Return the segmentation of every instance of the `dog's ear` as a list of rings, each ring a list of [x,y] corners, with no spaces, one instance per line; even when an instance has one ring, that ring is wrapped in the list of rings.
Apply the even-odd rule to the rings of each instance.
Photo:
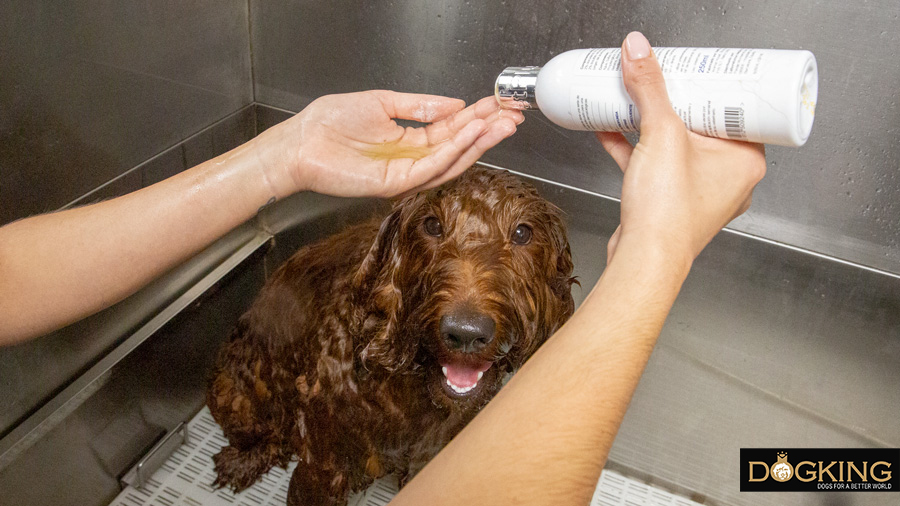
[[[377,234],[354,277],[354,283],[357,293],[370,294],[379,274],[387,264],[391,261],[392,251],[396,250],[396,245],[401,225],[401,219],[402,203],[395,203],[393,210],[382,220]]]
[[[574,302],[571,295],[571,287],[573,283],[579,284],[576,278],[572,276],[574,266],[571,255],[571,251],[567,236],[565,225],[562,218],[562,211],[554,207],[549,213],[551,225],[550,229],[551,241],[556,258],[556,268],[550,279],[550,287],[557,297],[569,306],[569,315],[574,309]]]
[[[403,327],[402,323],[400,292],[395,274],[403,271],[402,267],[404,251],[402,247],[404,228],[415,208],[418,197],[410,197],[395,204],[390,214],[382,221],[377,234],[354,278],[360,327],[368,338],[359,354],[360,362],[368,369],[376,365],[390,372],[405,370],[415,357],[418,339],[405,339],[397,336],[398,329]]]

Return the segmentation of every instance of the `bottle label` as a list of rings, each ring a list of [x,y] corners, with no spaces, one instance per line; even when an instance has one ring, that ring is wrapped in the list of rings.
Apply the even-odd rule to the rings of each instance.
[[[690,48],[655,48],[655,53],[662,66],[670,99],[673,107],[688,129],[706,136],[743,140],[758,134],[756,111],[757,93],[752,90],[735,92],[732,84],[726,89],[711,83],[738,80],[753,82],[758,79],[764,53],[754,49]],[[640,129],[640,114],[622,86],[614,94],[609,87],[571,86],[569,107],[584,130],[634,132]],[[590,49],[576,67],[575,74],[615,78],[621,84],[621,49],[616,48]]]
[[[729,100],[716,99],[699,102],[673,103],[673,107],[688,129],[706,136],[737,140],[748,140],[748,131],[756,131],[752,120],[755,103],[755,96],[747,96],[745,100],[741,100],[733,94]]]
[[[677,98],[671,101],[673,108],[689,130],[707,136],[745,141],[754,132],[758,131],[754,119],[756,95],[728,93],[728,99],[713,97],[702,101],[677,100],[678,94],[669,87],[670,95]],[[604,131],[637,132],[640,127],[640,115],[634,103],[628,97],[621,100],[610,100],[608,95],[593,87],[578,87],[571,87],[570,106],[583,130],[592,131]]]
[[[602,91],[592,87],[573,87],[571,89],[571,102],[570,109],[574,113],[584,130],[593,131],[606,131],[635,132],[639,130],[640,118],[637,108],[634,103],[629,100],[610,100]]]
[[[704,76],[708,75],[720,78],[731,76],[740,79],[755,78],[760,75],[760,68],[765,52],[755,49],[729,48],[655,48],[654,52],[667,79]],[[599,48],[588,51],[574,73],[581,75],[613,75],[621,72],[621,48]]]

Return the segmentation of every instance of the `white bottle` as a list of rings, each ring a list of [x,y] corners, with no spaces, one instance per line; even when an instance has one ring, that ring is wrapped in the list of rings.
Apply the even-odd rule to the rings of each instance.
[[[812,127],[817,96],[818,80],[816,60],[811,52],[797,50],[698,48],[654,48],[663,71],[670,100],[674,108],[689,129],[701,135],[791,146],[801,146],[806,142]],[[620,48],[573,50],[557,55],[543,67],[509,67],[500,74],[495,85],[495,94],[502,108],[538,109],[551,121],[565,128],[575,130],[632,132],[639,129],[640,117],[622,82]]]

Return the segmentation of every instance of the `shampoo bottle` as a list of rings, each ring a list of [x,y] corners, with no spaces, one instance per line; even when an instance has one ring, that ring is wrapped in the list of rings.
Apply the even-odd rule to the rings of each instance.
[[[662,68],[671,104],[689,130],[707,136],[791,146],[802,146],[808,138],[813,124],[818,80],[816,60],[812,52],[796,50],[702,48],[655,48],[654,52]],[[637,108],[626,92],[621,76],[621,48],[572,50],[558,55],[542,67],[508,67],[496,79],[495,94],[502,108],[539,109],[549,120],[565,128],[575,130],[632,132],[640,130],[640,118]]]

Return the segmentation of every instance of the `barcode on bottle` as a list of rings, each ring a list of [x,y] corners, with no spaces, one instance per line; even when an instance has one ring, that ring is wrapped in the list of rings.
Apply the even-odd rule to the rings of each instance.
[[[732,139],[746,139],[746,134],[744,124],[744,109],[741,107],[725,107],[724,110],[726,135]]]

